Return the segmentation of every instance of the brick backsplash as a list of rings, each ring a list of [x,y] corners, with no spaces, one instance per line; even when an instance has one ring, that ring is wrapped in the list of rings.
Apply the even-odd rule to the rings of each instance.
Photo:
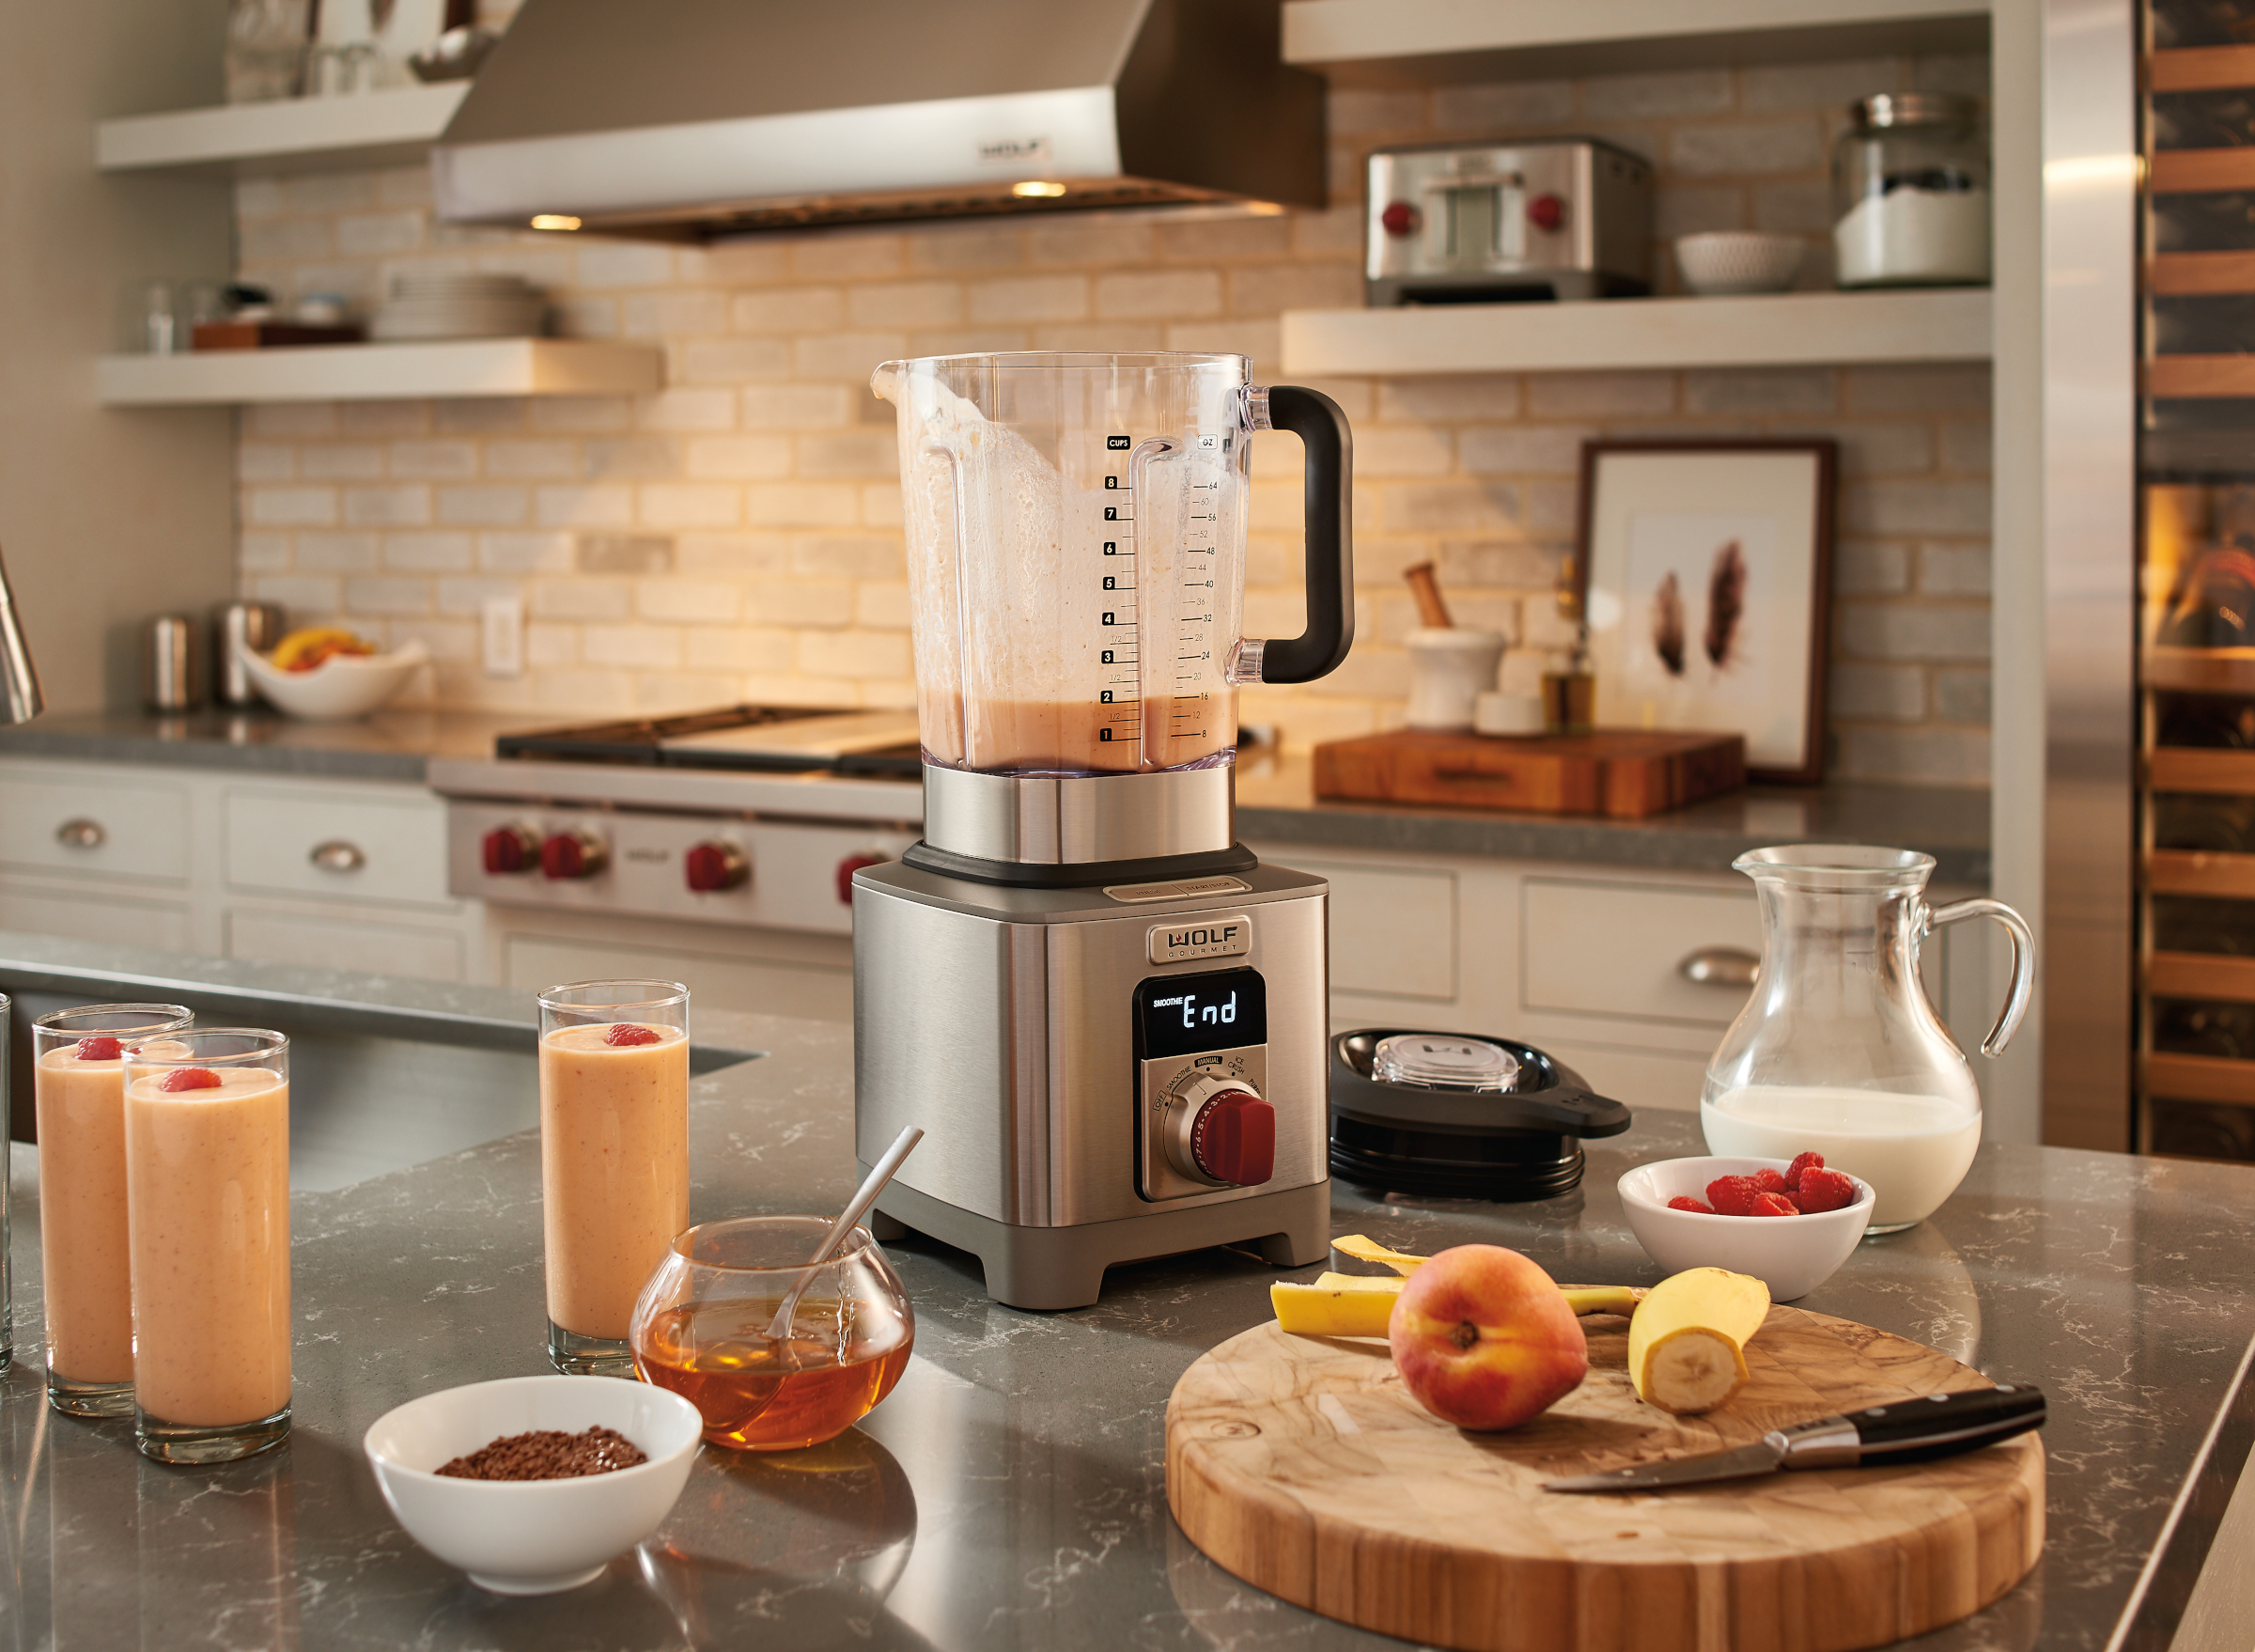
[[[1985,59],[1902,59],[1331,95],[1333,208],[1275,216],[1057,218],[770,237],[708,250],[436,226],[421,168],[241,181],[237,188],[240,272],[290,298],[324,291],[370,304],[395,272],[443,268],[518,271],[549,289],[557,333],[652,341],[665,351],[667,389],[639,397],[258,405],[243,411],[239,439],[241,583],[302,617],[339,617],[389,643],[420,637],[439,662],[421,693],[436,704],[553,715],[681,709],[742,698],[886,707],[911,702],[911,666],[891,410],[866,389],[875,364],[900,354],[1019,349],[1238,351],[1275,374],[1281,310],[1359,304],[1361,158],[1376,144],[1565,132],[1604,135],[1656,162],[1661,288],[1674,288],[1664,238],[1705,227],[1764,227],[1810,238],[1802,286],[1829,285],[1827,157],[1849,100],[1874,89],[1985,87]],[[1249,690],[1243,716],[1278,725],[1293,746],[1399,723],[1407,691],[1402,635],[1417,622],[1402,569],[1433,558],[1460,619],[1507,632],[1506,686],[1528,683],[1564,635],[1551,594],[1573,538],[1578,444],[1589,436],[1831,435],[1843,456],[1832,660],[1832,773],[1848,777],[1983,785],[1988,771],[1989,382],[1979,366],[1871,366],[1353,379],[1323,382],[1355,425],[1358,644],[1345,669],[1313,686]],[[1246,621],[1252,635],[1298,631],[1298,443],[1265,434],[1255,444]],[[524,676],[490,679],[477,661],[479,605],[514,593],[528,615]]]

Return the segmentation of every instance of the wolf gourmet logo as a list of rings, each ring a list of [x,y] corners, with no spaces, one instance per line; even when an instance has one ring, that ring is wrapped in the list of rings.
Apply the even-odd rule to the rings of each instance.
[[[1003,164],[1047,163],[1052,159],[1052,147],[1050,137],[1042,136],[1002,139],[978,143],[977,148],[978,158],[982,164]]]
[[[1250,952],[1251,921],[1241,913],[1211,918],[1202,918],[1151,927],[1148,933],[1148,956],[1154,964],[1242,955]]]

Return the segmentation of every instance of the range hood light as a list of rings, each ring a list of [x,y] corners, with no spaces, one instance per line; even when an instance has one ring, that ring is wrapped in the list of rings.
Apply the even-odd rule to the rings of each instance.
[[[582,218],[568,214],[542,213],[534,215],[530,220],[530,227],[535,230],[545,231],[576,231],[582,227]]]
[[[1064,196],[1067,192],[1066,186],[1062,182],[1035,180],[1026,180],[1013,184],[1011,193],[1014,196],[1024,198],[1048,198]]]
[[[1261,217],[1282,215],[1287,210],[1282,203],[1263,200],[1253,200],[1245,203],[1245,210],[1249,215]]]

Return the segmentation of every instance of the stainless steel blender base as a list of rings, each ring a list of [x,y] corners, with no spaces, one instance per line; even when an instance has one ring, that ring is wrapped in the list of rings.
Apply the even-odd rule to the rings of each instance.
[[[1219,1204],[1063,1228],[1019,1227],[977,1215],[894,1182],[879,1197],[872,1230],[880,1242],[901,1239],[906,1231],[919,1232],[979,1257],[988,1294],[1000,1303],[1021,1309],[1052,1311],[1090,1306],[1098,1301],[1105,1270],[1111,1265],[1221,1245],[1251,1243],[1273,1268],[1303,1267],[1324,1261],[1330,1254],[1330,1185],[1329,1181]]]

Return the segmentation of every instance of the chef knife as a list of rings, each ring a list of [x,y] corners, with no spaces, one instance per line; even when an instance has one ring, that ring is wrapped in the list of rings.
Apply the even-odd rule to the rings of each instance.
[[[2042,1426],[2045,1418],[2045,1397],[2033,1384],[2020,1383],[1969,1392],[1932,1395],[1774,1429],[1753,1443],[1727,1451],[1665,1460],[1546,1483],[1543,1488],[1563,1493],[1647,1490],[1767,1474],[1778,1470],[1879,1466],[1925,1460],[1973,1450]]]

